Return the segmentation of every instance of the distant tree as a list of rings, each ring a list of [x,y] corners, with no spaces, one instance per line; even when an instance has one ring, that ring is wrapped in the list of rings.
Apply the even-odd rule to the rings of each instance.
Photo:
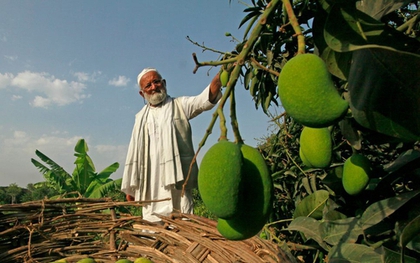
[[[41,183],[33,184],[28,184],[27,187],[27,192],[21,197],[21,201],[24,202],[39,200],[56,196],[60,193],[55,189],[49,186],[47,182],[39,182]]]
[[[119,167],[119,163],[116,162],[107,167],[99,173],[97,173],[92,160],[87,153],[88,151],[88,147],[84,139],[80,139],[75,146],[75,154],[76,158],[75,163],[76,167],[71,175],[50,158],[45,155],[36,149],[36,154],[46,165],[32,158],[31,161],[39,170],[43,174],[46,181],[46,186],[51,187],[61,195],[74,196],[80,195],[89,198],[99,198],[107,196],[114,191],[119,191],[122,179],[115,180],[109,179],[110,175],[116,171]],[[39,182],[35,187],[41,187]]]
[[[5,204],[9,203],[8,200],[9,198],[6,192],[7,187],[1,187],[0,190],[0,204]]]
[[[16,198],[22,191],[22,189],[15,183],[13,183],[9,185],[9,186],[6,190],[7,195],[11,197],[11,204],[15,204],[16,202]]]

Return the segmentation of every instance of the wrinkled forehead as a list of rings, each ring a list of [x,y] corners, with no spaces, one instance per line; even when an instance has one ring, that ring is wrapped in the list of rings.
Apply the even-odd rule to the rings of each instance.
[[[158,72],[155,68],[149,68],[151,67],[143,69],[138,75],[137,78],[137,84],[140,85],[140,81],[141,79],[146,73],[154,71],[154,72]],[[157,74],[161,75],[159,73]]]
[[[155,79],[161,79],[161,78],[160,74],[156,71],[151,71],[149,72],[148,72],[141,77],[140,82],[141,83],[149,82]]]

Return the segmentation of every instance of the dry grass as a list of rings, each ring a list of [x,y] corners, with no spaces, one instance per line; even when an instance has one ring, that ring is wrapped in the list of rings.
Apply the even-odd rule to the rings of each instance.
[[[65,257],[71,263],[86,257],[92,257],[98,262],[114,262],[121,258],[127,258],[133,260],[141,256],[149,258],[155,262],[194,262],[216,262],[220,263],[239,262],[291,262],[286,254],[274,243],[255,237],[242,241],[232,241],[224,239],[217,231],[215,221],[194,215],[174,214],[169,217],[161,217],[163,224],[156,224],[143,220],[138,216],[133,216],[119,212],[130,206],[143,206],[143,202],[114,202],[108,199],[91,199],[76,198],[72,199],[45,200],[20,204],[0,206],[0,257],[4,263],[28,262],[51,262]]]

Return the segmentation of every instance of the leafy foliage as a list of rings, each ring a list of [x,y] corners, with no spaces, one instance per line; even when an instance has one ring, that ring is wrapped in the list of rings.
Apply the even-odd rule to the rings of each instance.
[[[246,26],[243,39],[238,41],[233,51],[225,53],[221,61],[197,63],[197,67],[235,64],[225,91],[230,93],[239,77],[255,102],[255,108],[260,108],[272,118],[275,129],[259,146],[270,168],[275,188],[274,213],[260,236],[276,242],[284,249],[285,243],[297,259],[303,262],[417,262],[420,257],[419,221],[420,209],[418,205],[420,189],[420,127],[420,108],[417,104],[420,100],[420,44],[419,1],[413,1],[348,1],[330,0],[276,1],[252,0],[250,5],[244,10],[245,15],[239,26]],[[331,165],[324,169],[305,167],[299,156],[299,136],[303,127],[284,111],[275,116],[269,110],[281,111],[277,94],[277,80],[283,66],[294,56],[303,53],[315,53],[325,61],[338,91],[351,104],[347,116],[338,123],[329,127],[333,136],[333,160]],[[343,164],[353,153],[360,153],[368,158],[374,169],[367,188],[356,196],[350,196],[344,191],[341,180]]]
[[[6,194],[10,196],[11,198],[11,202],[12,204],[16,203],[16,198],[22,191],[22,189],[15,183],[13,183],[9,185],[10,186],[6,188]]]
[[[48,183],[44,181],[45,182],[40,182],[35,185],[36,184],[28,184],[26,189],[27,189],[26,193],[22,196],[21,201],[21,202],[25,202],[37,200],[40,200],[51,197],[56,196],[59,194],[54,188],[49,187]]]
[[[99,173],[96,170],[92,160],[88,154],[88,147],[84,140],[85,139],[80,139],[75,146],[75,154],[76,158],[74,171],[71,175],[67,172],[50,158],[36,149],[36,154],[45,164],[42,163],[32,158],[31,161],[45,177],[47,185],[57,191],[60,195],[73,196],[78,196],[78,195],[89,198],[99,198],[104,197],[116,190],[119,191],[122,179],[114,180],[108,177],[119,168],[119,163],[114,163],[107,167]],[[34,185],[36,187],[43,187],[44,183],[42,182]]]

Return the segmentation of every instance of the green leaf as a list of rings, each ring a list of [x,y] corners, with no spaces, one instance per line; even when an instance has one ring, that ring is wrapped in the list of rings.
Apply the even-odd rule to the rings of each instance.
[[[347,217],[346,215],[342,213],[337,211],[338,210],[330,210],[326,212],[325,212],[323,216],[323,220],[335,221],[336,220],[346,219]]]
[[[64,170],[61,166],[56,163],[50,158],[41,152],[37,150],[35,152],[38,157],[48,165],[51,166],[48,168],[47,166],[32,158],[31,161],[39,170],[43,175],[49,185],[61,194],[67,192],[71,191],[72,187],[67,183],[70,178],[71,180],[71,175]]]
[[[420,158],[420,151],[418,150],[410,149],[402,153],[393,161],[387,164],[383,167],[384,172],[389,173],[393,173],[401,169],[408,164],[414,162],[418,162]]]
[[[31,157],[31,162],[33,163],[36,168],[38,168],[41,173],[45,174],[52,171],[51,170],[51,169],[47,167],[38,161],[32,158]]]
[[[108,179],[110,175],[116,171],[119,167],[119,163],[117,162],[114,163],[107,167],[99,173],[96,176],[96,178],[102,181]]]
[[[408,141],[415,141],[420,139],[420,109],[419,105],[420,97],[420,74],[413,74],[414,69],[420,69],[420,56],[405,52],[393,51],[375,48],[377,49],[366,49],[358,50],[353,52],[353,60],[348,80],[348,87],[350,99],[350,109],[355,120],[364,127],[395,138]]]
[[[90,198],[101,198],[106,197],[108,193],[114,190],[119,190],[121,186],[122,179],[114,180],[109,179],[109,181],[105,183],[97,181],[92,182],[89,186],[87,190],[86,189],[85,197]]]
[[[373,1],[357,1],[356,4],[357,9],[369,15],[374,18],[374,19],[379,20],[384,16],[396,10],[410,2],[410,0],[377,0]]]
[[[348,243],[341,243],[331,248],[328,254],[329,263],[342,263],[367,262],[371,263],[380,262],[380,256],[370,247],[365,245]],[[369,257],[371,261],[363,261],[362,258],[365,257]]]
[[[294,231],[298,231],[302,233],[307,239],[311,239],[318,243],[320,246],[326,250],[330,250],[327,244],[322,240],[321,234],[319,226],[320,226],[320,222],[315,219],[308,217],[297,217],[290,223],[287,229],[287,230]]]
[[[418,216],[415,218],[407,224],[403,230],[401,235],[400,238],[400,246],[402,249],[401,257],[403,258],[406,245],[417,236],[419,236],[420,232],[420,216]]]
[[[75,149],[76,153],[74,155],[77,157],[75,161],[76,166],[73,172],[73,177],[72,178],[75,183],[77,191],[84,196],[89,186],[95,179],[96,174],[95,171],[95,167],[90,157],[87,153],[88,149],[87,143],[82,139],[77,142]]]
[[[249,90],[251,81],[253,77],[254,76],[252,66],[251,68],[247,68],[246,73],[245,71],[244,82],[244,86],[246,90]]]
[[[320,229],[322,240],[332,245],[336,245],[340,243],[355,243],[359,236],[363,234],[363,231],[358,223],[358,219],[354,217],[349,218],[332,221],[325,221],[320,224]]]
[[[258,18],[262,13],[260,9],[261,8],[255,8],[251,10],[248,10],[251,12],[245,16],[242,20],[239,25],[239,28],[243,25],[248,21],[251,20],[244,35],[244,39],[250,30],[252,26]],[[244,13],[246,11],[245,9]]]
[[[351,52],[342,53],[332,50],[327,44],[324,37],[324,28],[326,21],[327,16],[327,12],[320,10],[316,13],[314,18],[313,27],[313,37],[315,44],[319,51],[319,55],[325,62],[327,66],[330,73],[335,76],[343,80],[347,80],[350,68],[351,63]]]
[[[351,63],[352,53],[348,52],[344,52],[344,53],[337,52],[328,47],[326,48],[325,48],[320,56],[326,63],[327,66],[330,73],[335,76],[343,80],[347,80],[350,68]]]
[[[61,173],[70,175],[64,170],[64,169],[50,158],[38,150],[36,150],[35,153],[41,160],[50,166],[50,170],[54,171],[56,173]]]
[[[405,246],[409,249],[418,252],[416,253],[420,253],[420,235],[419,235],[415,237]]]
[[[388,263],[398,262],[413,263],[419,263],[420,261],[408,256],[404,256],[404,261],[400,261],[401,259],[401,253],[392,250],[384,246],[382,246],[375,250],[375,251],[381,258],[381,263],[385,262]],[[364,257],[361,259],[366,260],[361,262],[373,262],[367,257]]]
[[[334,190],[334,195],[339,195],[345,192],[344,191],[344,190],[342,182],[343,166],[342,164],[331,167],[327,172],[325,176],[322,180],[322,183],[329,187],[333,192]],[[324,214],[324,219],[329,220],[325,216]],[[334,219],[338,219],[340,218],[336,218]]]
[[[375,263],[386,263],[384,262],[393,263],[397,261],[386,261],[384,260],[384,256],[379,254],[375,249],[375,253],[366,253],[362,255],[359,262],[364,263],[364,262]]]
[[[410,174],[420,167],[420,151],[418,150],[410,149],[400,154],[394,161],[393,161],[383,166],[383,172],[386,174],[382,176],[375,189],[375,191],[385,191],[389,192],[389,191],[394,183],[401,180],[405,180],[404,177],[410,176]]]
[[[333,50],[339,52],[346,52],[366,48],[380,47],[395,50],[401,50],[411,52],[415,52],[418,45],[418,41],[409,37],[377,20],[351,6],[345,6],[334,3],[325,24],[324,33],[325,40],[328,46]]]
[[[75,149],[74,149],[76,153],[80,153],[84,154],[88,152],[88,150],[89,150],[87,145],[84,139],[80,139],[76,144]]]
[[[362,146],[362,141],[363,139],[361,135],[356,127],[354,119],[348,118],[343,118],[339,123],[340,130],[344,137],[353,148],[357,150],[361,150]]]
[[[85,143],[84,139],[80,139],[75,146],[75,153],[76,159],[74,163],[76,166],[71,176],[64,169],[41,152],[36,150],[35,154],[49,166],[48,168],[47,166],[32,158],[31,161],[43,174],[48,183],[48,185],[56,190],[61,194],[65,193],[76,192],[80,193],[83,197],[88,197],[92,196],[96,198],[104,197],[110,190],[119,190],[121,186],[121,179],[115,181],[109,178],[111,174],[115,172],[119,167],[119,163],[116,162],[107,167],[98,174],[95,171],[95,167],[93,161],[87,153],[88,149],[88,145]]]
[[[364,231],[365,230],[377,224],[392,214],[401,207],[414,197],[420,193],[420,191],[414,191],[412,192],[405,193],[398,196],[382,200],[372,204],[365,210],[360,219],[359,222]]]
[[[293,217],[296,218],[301,216],[310,217],[317,219],[321,219],[322,217],[323,209],[326,203],[329,198],[329,194],[328,191],[324,190],[319,190],[314,192],[314,193],[307,196],[297,205]]]

